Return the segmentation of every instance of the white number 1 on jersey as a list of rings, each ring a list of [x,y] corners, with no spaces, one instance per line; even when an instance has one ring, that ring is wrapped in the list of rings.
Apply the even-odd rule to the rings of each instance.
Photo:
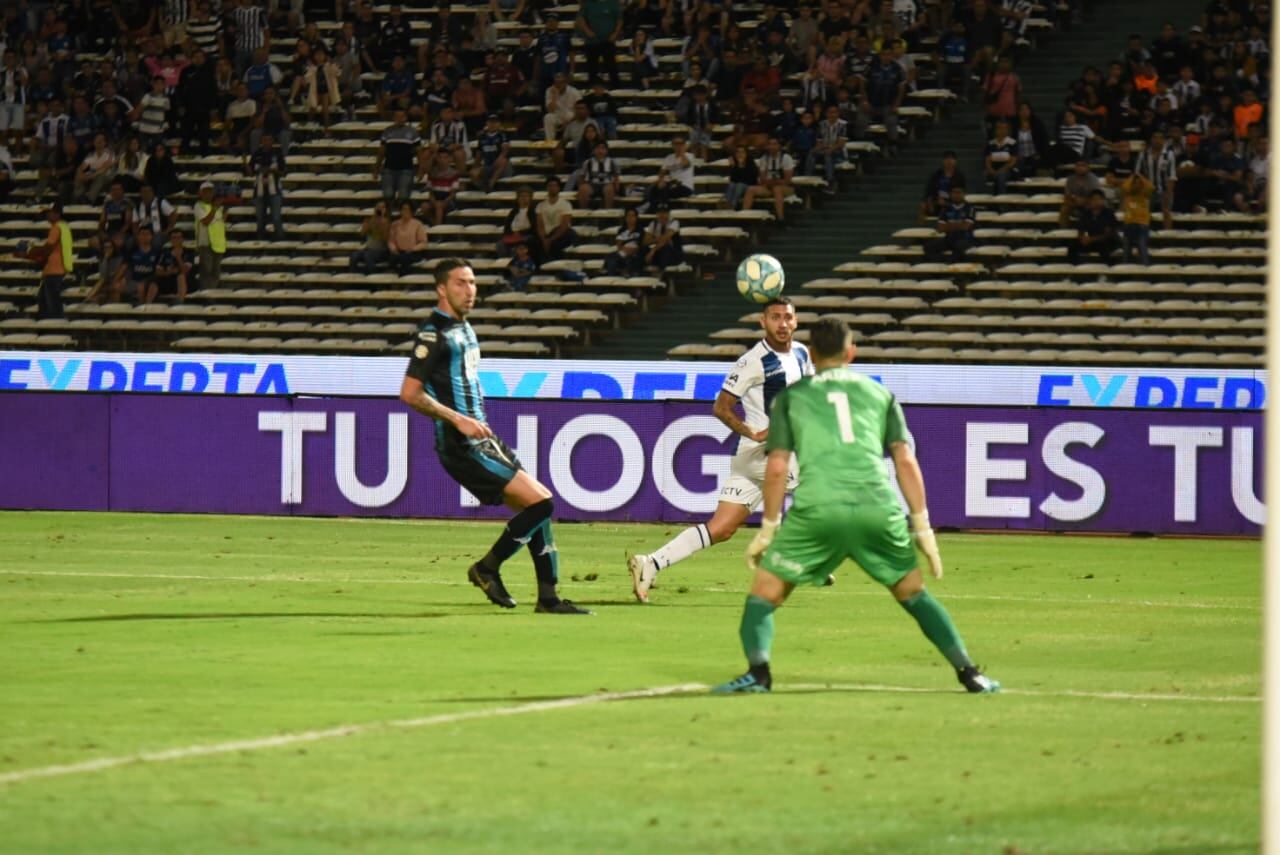
[[[835,409],[841,441],[847,444],[855,443],[855,439],[848,401],[846,392],[828,392],[827,399]]]

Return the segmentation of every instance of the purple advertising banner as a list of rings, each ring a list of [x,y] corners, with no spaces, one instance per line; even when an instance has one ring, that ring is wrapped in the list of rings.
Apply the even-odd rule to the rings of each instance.
[[[0,394],[0,508],[466,518],[507,516],[505,509],[481,507],[444,473],[433,451],[433,423],[386,399],[228,397],[26,393]],[[1260,494],[1263,416],[1259,412],[915,406],[906,408],[928,487],[934,525],[961,528],[1258,535],[1264,515]],[[569,520],[690,521],[714,510],[719,482],[727,475],[734,440],[705,403],[502,399],[489,401],[490,424],[556,496],[558,517]]]

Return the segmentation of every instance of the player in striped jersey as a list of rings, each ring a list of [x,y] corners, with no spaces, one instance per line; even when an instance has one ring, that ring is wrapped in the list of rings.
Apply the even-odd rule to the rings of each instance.
[[[416,333],[400,396],[409,407],[435,421],[435,446],[444,470],[484,505],[505,504],[516,512],[488,553],[468,569],[468,579],[483,591],[492,603],[508,609],[518,605],[508,592],[499,573],[502,563],[526,545],[531,553],[538,582],[537,613],[592,614],[557,595],[558,556],[550,522],[554,508],[551,491],[526,472],[513,451],[488,427],[478,371],[481,349],[467,317],[476,303],[476,282],[473,268],[463,259],[447,258],[438,262],[434,272],[438,297],[437,307]]]
[[[795,308],[788,298],[780,297],[765,305],[760,319],[765,337],[739,359],[727,377],[715,402],[713,414],[737,436],[737,448],[730,465],[730,475],[723,485],[715,512],[708,522],[689,527],[652,554],[635,554],[628,559],[635,597],[641,602],[648,602],[649,592],[660,571],[712,545],[729,539],[761,503],[765,463],[764,442],[768,435],[769,412],[776,397],[786,387],[812,372],[808,349],[793,339],[796,323]],[[734,410],[737,403],[742,404],[743,418],[739,418]],[[788,490],[795,487],[793,476],[788,483]]]

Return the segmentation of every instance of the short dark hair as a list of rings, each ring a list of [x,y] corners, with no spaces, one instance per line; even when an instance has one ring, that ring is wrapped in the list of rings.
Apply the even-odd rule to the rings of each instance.
[[[460,257],[447,257],[439,261],[434,268],[433,273],[437,289],[444,286],[448,281],[452,272],[457,269],[465,267],[470,268],[471,266],[468,261]]]
[[[833,317],[822,317],[810,329],[810,348],[815,359],[827,359],[842,355],[847,344],[851,341],[852,331],[844,320]]]
[[[766,313],[771,307],[778,306],[791,306],[794,310],[794,303],[790,297],[783,295],[779,295],[769,300],[762,308],[762,312]]]

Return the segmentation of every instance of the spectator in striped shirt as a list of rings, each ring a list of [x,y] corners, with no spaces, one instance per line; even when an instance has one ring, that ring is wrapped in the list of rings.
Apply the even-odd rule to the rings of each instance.
[[[18,58],[17,52],[11,49],[4,51],[3,67],[0,71],[0,146],[8,136],[14,149],[21,145],[25,127],[25,109],[29,76],[27,70],[17,62]]]
[[[1153,184],[1152,208],[1159,207],[1163,215],[1163,227],[1167,229],[1172,228],[1172,215],[1174,204],[1174,195],[1178,178],[1178,162],[1177,155],[1167,143],[1165,134],[1161,131],[1157,131],[1151,135],[1148,145],[1139,156],[1134,170],[1144,176]]]
[[[191,6],[190,0],[164,0],[161,18],[161,33],[166,47],[182,44],[186,39],[186,25],[190,16]]]
[[[146,147],[150,149],[163,140],[164,135],[168,128],[167,116],[170,109],[170,98],[165,92],[165,82],[163,77],[157,76],[152,78],[151,91],[143,96],[130,115],[130,119],[135,123],[136,129]]]
[[[615,161],[609,156],[607,143],[602,140],[596,143],[592,157],[588,158],[581,168],[581,182],[578,189],[578,208],[589,209],[594,197],[602,198],[605,208],[613,209],[616,197],[621,195],[620,171]]]
[[[213,11],[210,3],[206,0],[200,0],[195,5],[194,11],[186,25],[186,34],[188,39],[209,58],[216,59],[224,53],[222,17],[219,13]]]
[[[252,0],[238,0],[238,6],[231,12],[235,25],[235,43],[234,62],[237,75],[242,75],[251,63],[254,51],[261,47],[270,47],[270,35],[266,10],[252,4]]]
[[[836,166],[847,159],[848,123],[840,117],[839,107],[835,104],[827,105],[825,118],[818,124],[818,135],[816,145],[809,155],[806,172],[812,173],[818,161],[822,161],[827,184],[824,192],[833,196],[838,186],[835,175]]]

